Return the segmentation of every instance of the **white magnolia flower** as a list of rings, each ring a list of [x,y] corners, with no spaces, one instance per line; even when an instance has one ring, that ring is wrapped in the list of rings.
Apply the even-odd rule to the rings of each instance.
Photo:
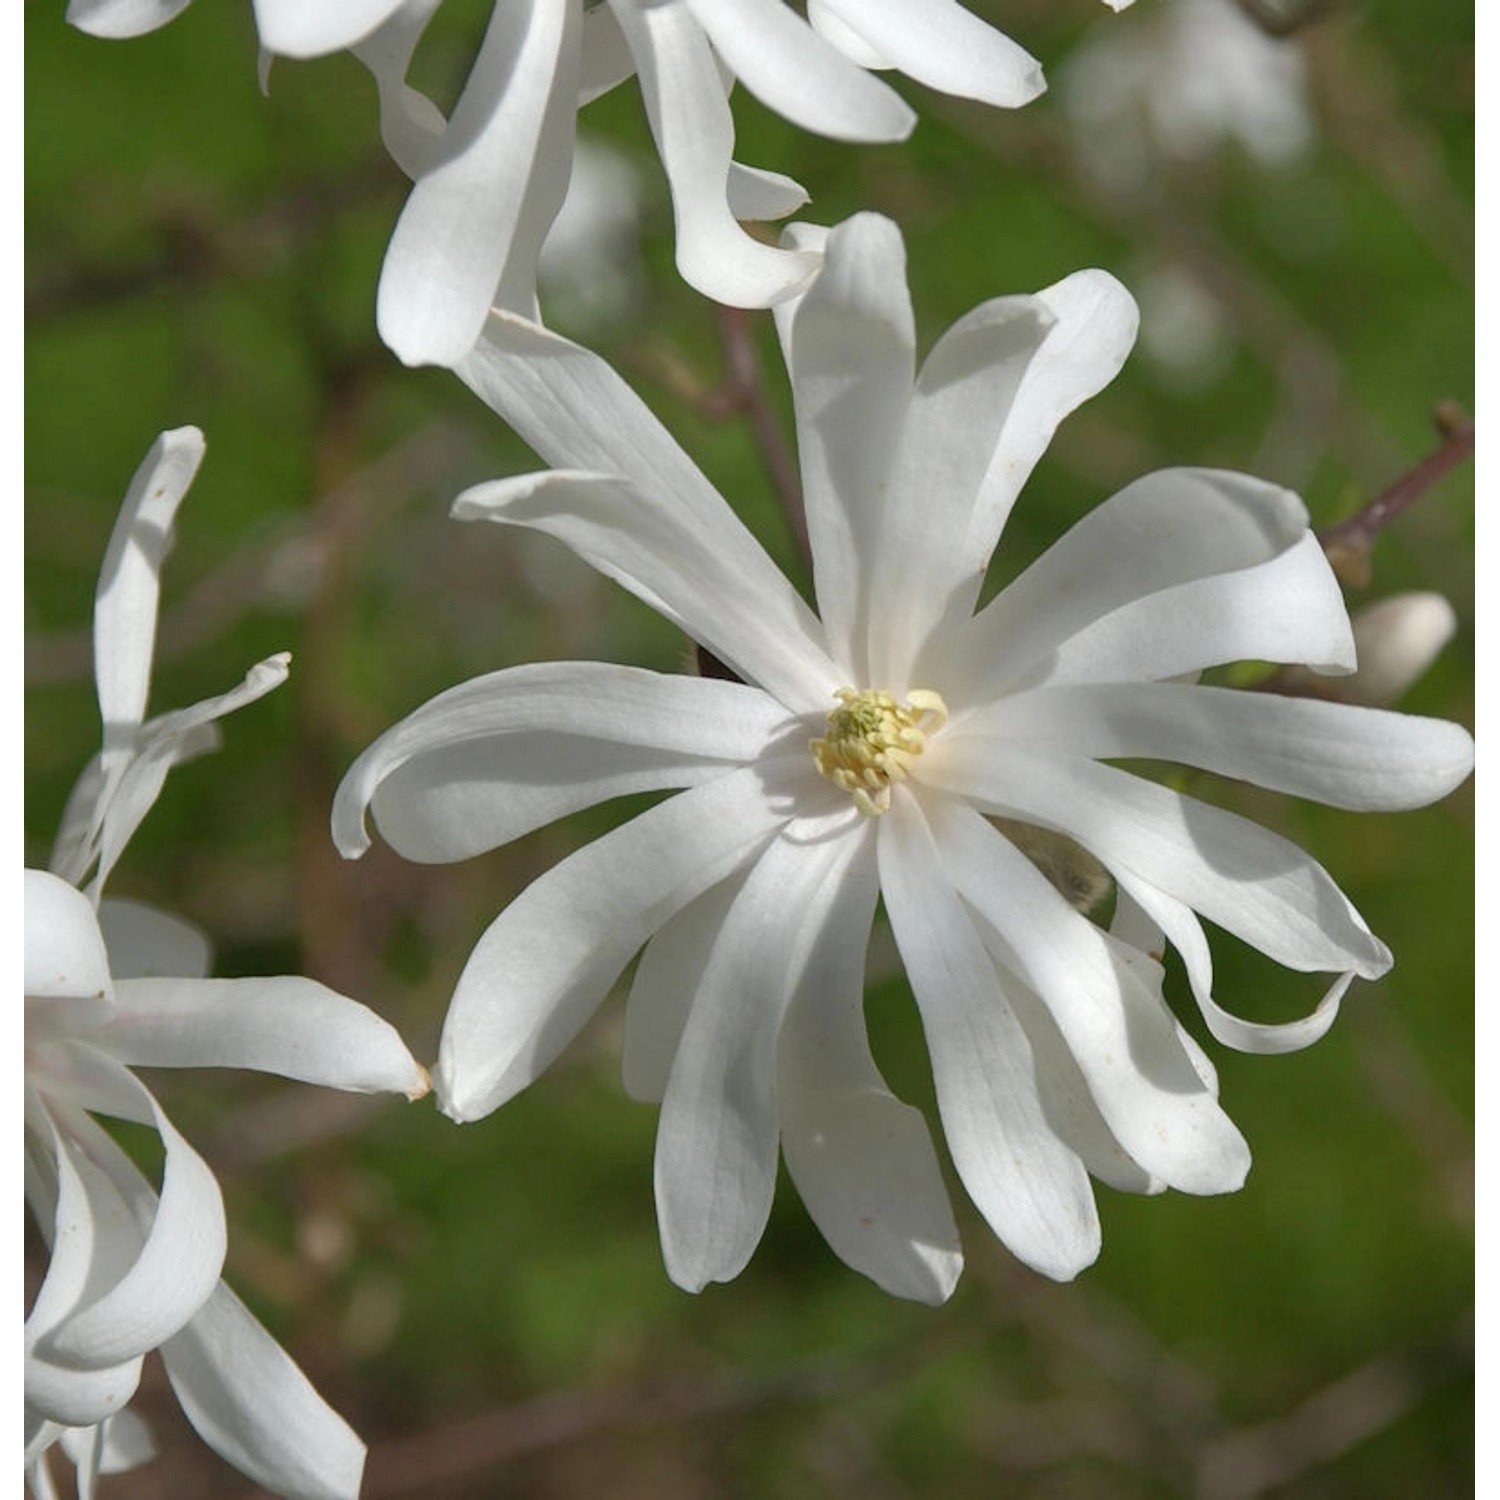
[[[1164,0],[1154,11],[1088,35],[1060,71],[1058,92],[1083,160],[1105,185],[1125,194],[1149,184],[1162,160],[1202,160],[1232,141],[1268,168],[1295,162],[1311,144],[1315,129],[1308,97],[1305,59],[1296,40],[1269,37],[1233,0]]]
[[[1086,270],[1042,292],[983,303],[942,336],[918,369],[900,233],[886,219],[861,215],[827,235],[824,271],[805,296],[777,311],[795,402],[819,613],[815,614],[648,410],[598,358],[535,325],[497,314],[461,375],[559,470],[482,485],[458,498],[455,515],[549,532],[678,624],[740,682],[569,661],[509,668],[445,692],[387,732],[352,766],[334,802],[334,838],[350,857],[367,848],[366,809],[399,853],[429,863],[474,856],[586,805],[629,792],[684,789],[568,858],[525,890],[482,936],[459,981],[442,1038],[436,1085],[442,1108],[460,1122],[488,1114],[546,1069],[644,945],[625,1012],[624,1083],[635,1097],[661,1101],[655,1188],[668,1271],[688,1289],[738,1274],[766,1224],[780,1149],[807,1207],[837,1254],[895,1294],[941,1301],[961,1269],[958,1239],[925,1123],[885,1086],[868,1049],[862,1007],[865,950],[878,898],[884,903],[922,1016],[948,1148],[970,1196],[1015,1255],[1049,1276],[1071,1278],[1100,1248],[1090,1174],[1124,1190],[1220,1193],[1240,1186],[1250,1156],[1217,1100],[1213,1070],[1161,1000],[1161,933],[1181,954],[1210,1032],[1232,1047],[1273,1053],[1305,1045],[1324,1033],[1351,978],[1383,974],[1391,959],[1321,866],[1276,833],[1107,763],[1123,758],[1169,759],[1349,808],[1405,808],[1437,799],[1468,775],[1473,744],[1455,724],[1191,684],[1200,670],[1245,658],[1350,670],[1353,646],[1341,594],[1295,495],[1244,475],[1179,468],[1141,478],[1104,503],[977,613],[986,567],[1015,497],[1061,418],[1114,377],[1135,336],[1135,305],[1112,277]],[[1246,1023],[1218,1006],[1202,916],[1291,968],[1337,976],[1313,1015],[1286,1026]],[[991,819],[1078,841],[1119,885],[1113,932],[1073,908]]]
[[[295,1364],[219,1279],[227,1241],[222,1200],[213,1176],[131,1068],[244,1066],[350,1090],[424,1094],[427,1078],[390,1026],[364,1007],[310,980],[294,977],[210,980],[208,941],[188,922],[136,903],[100,900],[101,886],[174,765],[215,745],[217,719],[284,681],[287,656],[258,664],[237,689],[187,709],[145,718],[163,556],[171,544],[174,515],[203,455],[202,435],[187,427],[161,435],[132,481],[102,567],[95,613],[95,657],[104,744],[70,797],[50,869],[25,872],[25,1195],[52,1255],[25,1327],[26,1464],[35,1494],[51,1494],[47,1454],[55,1441],[78,1466],[80,1493],[90,1494],[96,1477],[149,1457],[149,1438],[124,1408],[136,1389],[144,1355],[157,1348],[188,1419],[212,1447],[252,1479],[281,1495],[347,1500],[358,1493],[364,1445],[315,1392]],[[96,1120],[100,1114],[144,1125],[159,1135],[165,1160],[158,1191]]]

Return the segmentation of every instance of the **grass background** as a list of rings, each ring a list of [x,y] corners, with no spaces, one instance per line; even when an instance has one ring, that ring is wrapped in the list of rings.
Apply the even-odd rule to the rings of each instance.
[[[660,1264],[649,1185],[654,1113],[618,1086],[618,996],[546,1079],[487,1121],[454,1128],[429,1105],[353,1100],[259,1077],[155,1076],[151,1085],[222,1176],[232,1223],[228,1276],[371,1445],[366,1497],[956,1497],[1369,1500],[1456,1495],[1472,1488],[1472,793],[1403,816],[1361,818],[1225,786],[1221,800],[1299,839],[1329,867],[1398,957],[1387,980],[1355,987],[1332,1034],[1305,1055],[1249,1059],[1212,1046],[1227,1105],[1256,1152],[1250,1184],[1230,1199],[1133,1199],[1100,1187],[1104,1255],[1075,1285],[1052,1286],[1012,1262],[954,1188],[969,1264],[954,1300],[938,1311],[893,1302],[832,1258],[785,1181],[763,1246],[738,1281],[692,1298],[669,1285]],[[292,683],[227,723],[223,751],[177,772],[110,884],[188,915],[215,935],[222,973],[306,972],[370,1003],[431,1058],[453,980],[487,920],[535,875],[621,814],[602,808],[460,867],[408,867],[383,848],[345,866],[325,835],[331,789],[356,753],[401,714],[453,682],[525,659],[583,657],[676,667],[682,639],[548,541],[446,522],[446,504],[466,484],[533,465],[526,450],[448,374],[403,370],[374,337],[373,288],[405,187],[375,142],[373,86],[351,59],[277,64],[260,98],[249,6],[202,4],[138,42],[105,44],[68,29],[56,4],[27,6],[27,862],[43,863],[69,785],[98,742],[87,635],[96,570],[127,479],[157,430],[192,421],[209,443],[169,567],[153,706],[178,707],[225,688],[255,659],[290,647]],[[1431,450],[1436,401],[1472,402],[1472,9],[1460,0],[1350,2],[1299,35],[1318,132],[1300,161],[1267,169],[1234,143],[1196,162],[1158,156],[1131,192],[1111,192],[1081,166],[1058,83],[1082,38],[1155,23],[1156,0],[1115,19],[1090,0],[973,3],[1043,59],[1055,88],[1026,111],[1000,114],[903,86],[924,117],[906,146],[852,148],[805,137],[739,93],[740,158],[797,175],[821,223],[870,207],[901,221],[923,340],[986,296],[1040,287],[1086,264],[1107,267],[1141,295],[1152,331],[1171,323],[1161,288],[1196,287],[1197,362],[1136,353],[1116,383],[1064,425],[1008,528],[996,569],[1013,573],[1088,508],[1138,474],[1169,463],[1240,467],[1299,489],[1321,525],[1347,515]],[[616,362],[782,561],[795,565],[748,422],[725,408],[719,320],[672,272],[670,210],[633,85],[586,109],[583,127],[635,158],[644,190],[641,299],[616,321],[571,328]],[[1352,604],[1411,587],[1441,589],[1459,611],[1460,634],[1403,705],[1473,724],[1472,477],[1462,467],[1389,529]],[[156,1371],[140,1397],[164,1451],[153,1467],[106,1482],[105,1496],[245,1496],[248,1487],[187,1431]],[[868,1004],[881,1061],[905,1096],[931,1105],[919,1030],[900,974],[878,965]],[[1307,1009],[1312,989],[1219,939],[1220,997],[1266,1018]],[[419,59],[425,81],[450,98],[486,15],[482,4],[448,0]],[[769,398],[785,425],[789,405],[766,316],[752,320]]]

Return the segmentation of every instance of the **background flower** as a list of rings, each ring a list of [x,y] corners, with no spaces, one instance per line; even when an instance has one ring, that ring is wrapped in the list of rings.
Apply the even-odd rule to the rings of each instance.
[[[213,1173],[172,1124],[131,1067],[249,1067],[356,1091],[425,1094],[428,1080],[391,1027],[361,1005],[305,978],[207,979],[208,943],[189,923],[135,902],[100,905],[101,886],[174,765],[214,745],[217,718],[285,681],[285,656],[260,664],[237,691],[149,720],[144,717],[155,638],[160,565],[172,542],[175,514],[203,456],[202,434],[186,427],[162,434],[136,473],[105,555],[95,613],[95,656],[103,748],[75,786],[54,851],[52,871],[25,871],[25,1126],[27,1202],[51,1255],[26,1319],[27,1477],[38,1496],[52,1494],[47,1451],[61,1442],[88,1494],[97,1475],[131,1467],[149,1457],[150,1444],[123,1410],[138,1386],[143,1356],[158,1348],[183,1408],[204,1439],[245,1474],[285,1495],[351,1498],[358,1490],[365,1447],[218,1276],[226,1250],[225,1211]],[[159,1193],[94,1116],[99,1114],[145,1126],[159,1136],[164,1159]]]

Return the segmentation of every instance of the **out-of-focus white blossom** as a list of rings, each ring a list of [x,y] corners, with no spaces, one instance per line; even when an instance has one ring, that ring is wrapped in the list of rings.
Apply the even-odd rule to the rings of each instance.
[[[1296,40],[1271,38],[1251,21],[1233,0],[1161,0],[1118,24],[1092,30],[1058,72],[1058,96],[1073,128],[1074,145],[1086,165],[1105,186],[1125,194],[1146,188],[1163,162],[1200,160],[1232,141],[1265,166],[1286,166],[1306,152],[1315,130],[1307,96],[1305,61]]]
[[[79,1494],[91,1495],[96,1476],[132,1466],[149,1456],[149,1436],[124,1408],[136,1389],[144,1355],[158,1349],[185,1414],[208,1443],[254,1481],[286,1496],[352,1500],[359,1488],[365,1447],[219,1278],[227,1241],[222,1201],[212,1173],[132,1071],[133,1067],[247,1067],[346,1089],[422,1095],[428,1079],[390,1026],[363,1006],[303,977],[210,980],[208,941],[191,923],[138,903],[101,900],[102,886],[173,766],[216,745],[218,719],[284,682],[289,659],[282,654],[257,665],[239,687],[186,709],[146,718],[162,562],[171,543],[175,514],[204,454],[201,433],[187,427],[161,435],[132,481],[103,563],[95,610],[95,666],[104,742],[69,799],[49,869],[25,872],[25,1180],[28,1205],[52,1253],[25,1327],[26,1467],[35,1494],[50,1495],[49,1452],[56,1444],[77,1467]],[[165,1159],[158,1189],[98,1122],[99,1115],[141,1124],[159,1135]]]
[[[458,1121],[484,1116],[541,1075],[641,950],[624,1021],[626,1088],[662,1104],[655,1161],[658,1215],[669,1274],[691,1290],[739,1273],[768,1217],[780,1151],[811,1215],[838,1254],[892,1293],[938,1302],[952,1291],[962,1258],[936,1155],[922,1116],[891,1094],[870,1054],[862,1011],[865,955],[878,898],[884,902],[923,1020],[947,1145],[968,1192],[1013,1253],[1048,1276],[1072,1277],[1100,1248],[1090,1174],[1125,1190],[1218,1193],[1239,1187],[1250,1158],[1218,1099],[1214,1069],[1161,1000],[1163,938],[1179,951],[1210,1032],[1231,1047],[1270,1053],[1305,1046],[1325,1032],[1351,979],[1383,974],[1391,957],[1322,868],[1292,843],[1244,819],[1116,768],[1115,760],[1170,760],[1352,809],[1415,807],[1441,796],[1469,774],[1473,743],[1456,724],[1191,684],[1199,671],[1241,659],[1311,662],[1324,672],[1353,670],[1353,643],[1341,593],[1296,495],[1244,475],[1182,468],[1142,477],[1099,507],[977,613],[986,568],[1014,501],[1060,420],[1115,376],[1136,334],[1135,304],[1108,274],[1085,270],[1034,296],[1000,297],[973,310],[939,339],[919,368],[902,241],[890,221],[864,214],[828,233],[794,225],[787,243],[825,253],[820,278],[777,316],[794,395],[818,611],[816,615],[664,429],[600,359],[533,323],[498,313],[459,373],[557,469],[483,485],[458,498],[455,515],[547,532],[660,611],[736,675],[737,682],[573,661],[507,668],[443,693],[387,732],[352,766],[334,801],[334,838],[350,857],[367,848],[366,813],[407,858],[438,863],[485,852],[569,812],[627,793],[683,789],[536,879],[491,925],[461,975],[443,1032],[436,1083],[442,1108]],[[1336,975],[1313,1014],[1284,1026],[1244,1022],[1219,1007],[1203,916],[1291,969]],[[1029,856],[1049,842],[1088,851],[1119,889],[1110,931],[1086,919]]]

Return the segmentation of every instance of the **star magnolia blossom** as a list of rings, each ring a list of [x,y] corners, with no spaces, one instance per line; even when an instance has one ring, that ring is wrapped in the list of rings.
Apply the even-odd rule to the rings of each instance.
[[[423,1095],[427,1077],[389,1025],[359,1004],[303,977],[208,979],[209,944],[189,923],[135,903],[100,901],[101,886],[174,765],[216,744],[215,721],[284,681],[288,657],[263,661],[231,692],[177,712],[145,719],[162,560],[170,544],[174,515],[204,453],[201,433],[188,427],[162,435],[135,476],[104,560],[95,612],[96,677],[105,740],[71,796],[49,871],[25,871],[25,1126],[27,1199],[52,1255],[26,1324],[25,1394],[28,1478],[39,1497],[52,1494],[46,1452],[57,1441],[78,1467],[80,1494],[91,1493],[95,1477],[149,1457],[149,1437],[124,1407],[137,1387],[144,1354],[157,1348],[188,1419],[214,1449],[258,1483],[287,1496],[349,1500],[358,1493],[365,1447],[219,1278],[227,1243],[223,1207],[215,1178],[132,1071],[132,1066],[254,1068],[345,1089]],[[94,1116],[125,1119],[156,1131],[165,1155],[158,1193]]]
[[[377,315],[382,337],[406,363],[454,364],[472,348],[492,305],[535,317],[537,256],[567,193],[578,108],[635,74],[671,189],[676,220],[678,266],[684,278],[704,294],[731,305],[762,308],[790,295],[818,270],[815,253],[769,246],[744,232],[738,220],[781,219],[808,200],[802,187],[781,175],[734,163],[734,124],[727,93],[735,80],[790,122],[832,139],[868,142],[902,141],[915,125],[915,113],[872,69],[895,69],[933,89],[1007,108],[1025,104],[1045,88],[1037,61],[955,0],[808,0],[805,18],[783,0],[498,0],[461,96],[450,118],[406,81],[412,57],[441,0],[256,0],[257,22],[265,51],[299,57],[348,47],[370,68],[379,89],[382,136],[393,158],[416,184],[394,232],[381,276]],[[130,36],[164,25],[189,0],[71,0],[68,19],[97,35]]]
[[[1282,1052],[1322,1035],[1353,975],[1379,976],[1391,959],[1325,871],[1288,841],[1244,819],[1105,763],[1121,758],[1169,759],[1349,808],[1406,808],[1439,798],[1469,774],[1473,744],[1455,724],[1190,684],[1200,670],[1247,657],[1347,672],[1355,663],[1343,598],[1295,495],[1244,475],[1179,468],[1143,477],[1103,504],[976,614],[985,569],[1015,497],[1060,419],[1113,378],[1133,341],[1136,308],[1112,277],[1086,270],[1040,293],[985,302],[941,337],[918,371],[900,235],[888,220],[861,215],[827,235],[822,276],[777,318],[793,386],[819,615],[815,615],[662,427],[601,360],[535,325],[498,314],[461,375],[559,470],[483,485],[459,497],[454,514],[549,532],[679,625],[743,680],[700,679],[603,664],[551,663],[505,669],[442,694],[389,731],[355,762],[335,798],[334,838],[350,857],[367,847],[366,809],[394,848],[416,861],[453,861],[497,846],[566,813],[623,793],[683,788],[534,881],[484,933],[460,978],[442,1036],[436,1086],[442,1108],[460,1122],[486,1115],[538,1076],[568,1043],[644,944],[627,1003],[623,1074],[632,1095],[661,1102],[655,1181],[664,1253],[673,1280],[692,1290],[742,1269],[767,1222],[780,1150],[809,1210],[837,1254],[894,1293],[938,1302],[952,1290],[962,1259],[937,1160],[922,1117],[891,1094],[870,1056],[862,1010],[865,946],[882,898],[923,1020],[946,1140],[966,1190],[1013,1253],[1048,1276],[1070,1278],[1097,1255],[1100,1231],[1089,1174],[1123,1190],[1216,1193],[1238,1188],[1250,1163],[1245,1141],[1218,1104],[1213,1069],[1161,1000],[1161,933],[1180,951],[1210,1032],[1235,1048]],[[1338,976],[1312,1016],[1282,1027],[1239,1021],[1216,1004],[1201,914],[1290,968]],[[1075,910],[991,818],[1074,839],[1110,870],[1120,890],[1112,932]],[[791,243],[820,248],[821,231],[793,229]]]

